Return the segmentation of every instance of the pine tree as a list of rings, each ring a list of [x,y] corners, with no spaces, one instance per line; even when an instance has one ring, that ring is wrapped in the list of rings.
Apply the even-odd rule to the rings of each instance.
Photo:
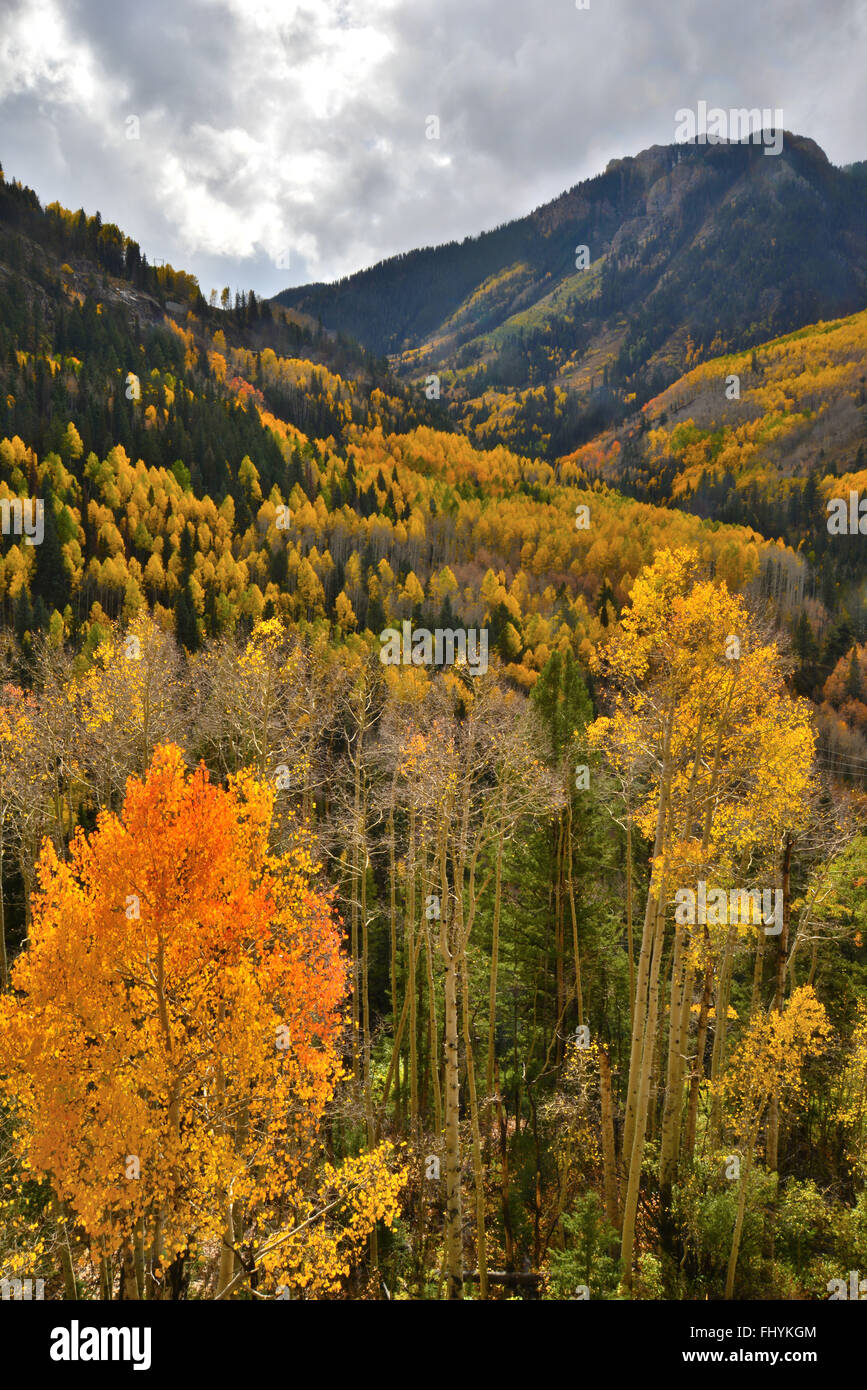
[[[26,587],[22,586],[15,603],[14,623],[16,636],[21,641],[27,632],[31,632],[34,627],[34,615],[29,594]]]
[[[57,532],[54,508],[54,496],[50,481],[46,478],[43,485],[44,536],[41,543],[36,548],[36,565],[32,588],[33,599],[41,599],[49,612],[54,609],[61,611],[69,598],[69,585],[67,572]]]
[[[846,684],[846,694],[848,698],[859,701],[863,700],[863,693],[857,645],[852,648]]]
[[[201,637],[194,604],[188,582],[179,590],[175,605],[176,636],[179,643],[189,652],[196,652],[200,645]]]

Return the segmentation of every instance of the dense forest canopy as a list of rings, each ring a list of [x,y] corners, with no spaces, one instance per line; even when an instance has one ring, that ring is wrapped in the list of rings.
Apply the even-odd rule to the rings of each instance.
[[[403,257],[331,287],[204,297],[192,275],[155,265],[118,228],[0,179],[0,1030],[0,1261],[8,1279],[42,1279],[48,1298],[822,1298],[867,1264],[867,838],[867,603],[857,500],[866,489],[864,169],[835,170],[811,142],[792,137],[779,166],[746,147],[653,148],[522,220],[474,240]],[[485,661],[383,660],[385,633],[485,633]],[[743,261],[743,235],[769,217],[780,234],[777,256]],[[700,225],[719,295],[703,296],[691,240]],[[855,495],[855,534],[832,531],[828,508]],[[639,243],[633,226],[652,189],[659,216]],[[574,246],[598,244],[586,281],[575,276]]]

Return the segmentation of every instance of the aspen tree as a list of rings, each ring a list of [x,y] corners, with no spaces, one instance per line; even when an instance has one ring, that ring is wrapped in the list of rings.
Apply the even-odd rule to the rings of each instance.
[[[738,1200],[726,1279],[725,1298],[732,1299],[744,1221],[749,1181],[761,1123],[774,1097],[778,1105],[795,1104],[803,1095],[803,1070],[808,1053],[822,1049],[832,1031],[824,1008],[810,986],[795,989],[784,1008],[759,1017],[751,1023],[721,1084],[731,1112],[734,1131],[742,1147],[742,1159],[738,1181]]]
[[[636,1211],[655,1071],[656,1031],[664,1021],[658,1001],[668,903],[675,890],[717,869],[728,876],[750,846],[772,842],[782,825],[804,816],[814,742],[805,705],[784,692],[782,668],[774,646],[763,643],[742,601],[720,584],[700,580],[693,554],[663,552],[635,583],[619,629],[601,662],[618,694],[614,717],[598,719],[589,732],[591,743],[606,752],[623,778],[638,756],[645,760],[648,790],[636,812],[636,825],[652,840],[651,877],[638,965],[622,1154],[624,1192],[621,1260],[625,1287],[631,1287]],[[662,1113],[660,1175],[663,1218],[665,1223],[680,1150],[685,1062],[697,957],[693,931],[676,918],[671,958],[665,1100]],[[741,633],[738,665],[729,661],[729,633]]]
[[[48,841],[42,854],[31,939],[12,970],[15,993],[0,998],[0,1020],[6,1041],[0,1072],[8,1100],[18,1111],[17,1151],[34,1173],[43,1175],[86,1233],[94,1257],[120,1268],[124,1297],[160,1295],[172,1263],[206,1241],[226,1241],[215,1296],[226,1298],[258,1265],[267,1277],[314,1293],[332,1291],[380,1218],[391,1220],[403,1181],[387,1147],[338,1169],[317,1163],[318,1129],[337,1082],[345,968],[329,899],[312,888],[313,863],[301,853],[273,857],[268,846],[274,789],[244,773],[223,790],[211,784],[203,768],[188,774],[177,746],[160,745],[144,781],[130,779],[121,817],[104,812],[92,837],[77,833],[65,863]],[[240,1209],[253,1227],[240,1274],[234,1269]],[[336,1204],[346,1213],[339,1227],[326,1218]]]

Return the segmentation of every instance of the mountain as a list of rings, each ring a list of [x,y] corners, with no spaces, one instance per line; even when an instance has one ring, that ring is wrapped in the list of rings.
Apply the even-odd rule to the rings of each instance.
[[[867,304],[867,164],[836,169],[813,140],[786,133],[780,156],[766,156],[762,147],[736,143],[655,146],[636,156],[612,161],[603,174],[585,181],[534,212],[482,235],[394,257],[339,281],[287,289],[276,300],[389,355],[403,376],[419,380],[436,373],[453,418],[482,446],[497,442],[551,459],[585,441],[664,389],[695,361],[763,341],[808,323],[854,312]],[[588,247],[589,266],[576,270],[577,248]]]
[[[265,616],[317,627],[338,643],[403,620],[489,625],[492,645],[514,683],[528,689],[560,644],[586,659],[623,603],[638,572],[664,544],[691,544],[738,589],[784,563],[797,586],[805,566],[745,527],[726,527],[623,496],[573,463],[558,476],[550,464],[502,448],[480,451],[415,386],[395,379],[385,364],[342,335],[334,336],[293,310],[241,295],[233,308],[209,308],[192,277],[168,267],[150,267],[135,243],[97,217],[41,205],[29,189],[0,184],[0,498],[44,498],[44,543],[31,548],[15,533],[0,542],[0,613],[26,646],[44,630],[91,650],[111,623],[149,607],[190,651]],[[578,530],[575,507],[588,507],[593,524]]]
[[[286,424],[310,439],[342,439],[350,426],[378,425],[405,430],[421,423],[451,428],[444,412],[421,391],[397,380],[384,361],[342,335],[325,331],[303,315],[273,307],[253,293],[236,295],[234,307],[219,309],[207,304],[194,277],[169,265],[151,266],[135,241],[96,214],[73,213],[54,203],[43,208],[33,191],[5,178],[0,166],[0,383],[0,434],[18,432],[39,452],[57,447],[73,397],[85,451],[123,444],[149,461],[171,450],[190,458],[194,485],[221,491],[230,480],[232,447],[222,436],[241,435],[276,481],[274,441],[237,411],[251,394]],[[157,443],[145,411],[137,417],[124,407],[118,378],[132,372],[143,384],[167,371],[170,401],[163,388],[152,403],[165,413],[166,436]],[[79,378],[76,389],[61,390],[71,375]],[[177,390],[179,378],[188,377],[187,392]]]
[[[743,351],[714,357],[695,366],[643,406],[638,418],[619,430],[601,433],[593,442],[568,456],[618,486],[654,502],[669,502],[702,515],[744,520],[745,509],[773,497],[790,497],[809,475],[832,483],[842,475],[859,473],[867,467],[867,314],[867,309],[849,317],[810,325]],[[750,522],[772,533],[775,523],[755,513]],[[790,520],[801,519],[794,509]]]
[[[777,536],[805,554],[818,574],[829,608],[834,606],[834,588],[842,579],[859,585],[867,575],[867,562],[858,546],[841,547],[828,528],[828,498],[867,488],[867,310],[846,318],[810,325],[742,352],[718,356],[691,368],[620,428],[605,431],[558,462],[561,477],[573,466],[641,500],[686,510],[702,517],[748,525],[769,537]]]
[[[503,446],[483,448],[416,384],[396,377],[383,360],[301,310],[243,295],[222,310],[206,304],[194,278],[169,266],[150,267],[137,244],[95,215],[42,206],[28,189],[0,180],[0,491],[24,496],[51,489],[46,542],[33,557],[5,536],[0,603],[21,636],[59,623],[78,641],[106,617],[128,616],[143,601],[159,607],[192,647],[262,613],[327,624],[345,635],[409,616],[492,623],[493,637],[516,683],[530,687],[562,631],[583,658],[603,637],[641,566],[675,538],[694,545],[737,586],[753,583],[776,598],[778,623],[811,625],[799,685],[817,698],[847,636],[867,636],[867,608],[860,596],[865,569],[856,548],[830,544],[822,509],[839,472],[860,479],[865,431],[863,363],[867,353],[867,313],[819,324],[706,362],[696,341],[687,345],[687,372],[638,409],[635,400],[588,441],[550,461]],[[544,392],[536,403],[550,435],[555,417]],[[575,507],[591,506],[592,527],[575,530]],[[728,401],[725,386],[730,372],[739,374],[740,399]],[[294,517],[288,533],[279,529],[281,505]]]

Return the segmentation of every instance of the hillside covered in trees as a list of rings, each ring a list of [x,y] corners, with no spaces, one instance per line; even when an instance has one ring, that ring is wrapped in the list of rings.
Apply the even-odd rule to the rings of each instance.
[[[403,376],[423,383],[434,374],[450,414],[476,444],[502,444],[552,461],[624,418],[672,383],[690,365],[734,348],[743,349],[798,327],[863,309],[867,283],[867,167],[862,163],[838,170],[812,140],[786,132],[779,157],[766,158],[760,145],[733,142],[655,146],[634,157],[613,160],[603,174],[581,183],[529,215],[474,238],[397,256],[332,284],[296,287],[277,295],[277,302],[309,312],[331,328],[346,331],[375,351],[388,352]]]
[[[490,238],[367,272],[368,279],[262,302],[253,293],[204,297],[192,276],[148,261],[119,229],[0,181],[0,1032],[0,1262],[6,1279],[43,1280],[46,1299],[825,1299],[867,1263],[867,845],[867,616],[860,534],[832,534],[826,504],[865,487],[863,170],[835,171],[811,142],[795,140],[775,176],[747,147],[652,151]],[[616,410],[564,433],[543,387],[544,447],[469,419],[453,384],[491,366],[461,352],[508,327],[518,299],[568,306],[567,250],[587,232],[604,242],[593,333],[624,316]],[[742,180],[754,191],[741,213],[803,229],[804,206],[824,208],[769,267],[758,262],[697,322],[688,239],[712,208],[717,266],[738,266]],[[632,264],[627,223],[651,186],[662,203],[641,263]],[[441,661],[410,635],[439,631],[480,639]],[[571,308],[558,322],[577,366],[591,348]],[[780,293],[760,317],[751,306],[772,278]],[[426,371],[443,373],[439,401],[424,389]]]

